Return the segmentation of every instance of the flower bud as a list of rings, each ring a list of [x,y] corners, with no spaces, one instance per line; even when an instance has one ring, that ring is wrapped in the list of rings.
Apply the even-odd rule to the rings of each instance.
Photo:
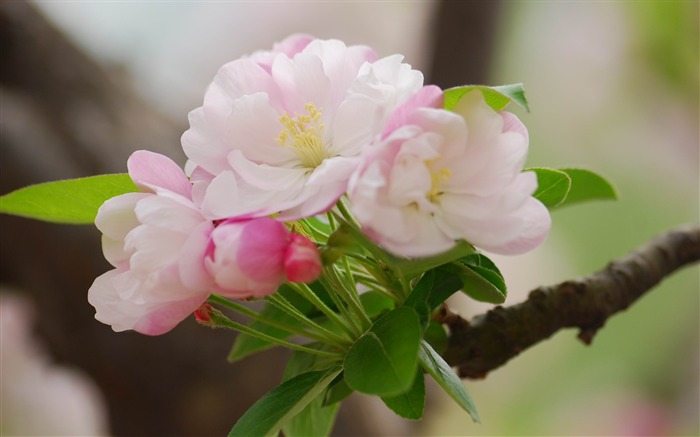
[[[194,311],[194,316],[197,322],[204,324],[208,324],[211,323],[211,313],[212,309],[211,305],[205,302],[198,309]]]
[[[284,270],[288,281],[310,283],[316,280],[319,276],[321,272],[322,266],[320,255],[318,249],[314,243],[304,236],[296,234],[292,234],[290,243],[286,250],[284,264]]]

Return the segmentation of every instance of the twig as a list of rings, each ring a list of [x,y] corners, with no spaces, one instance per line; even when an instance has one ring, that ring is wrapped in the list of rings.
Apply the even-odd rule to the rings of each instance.
[[[448,348],[444,354],[446,361],[459,369],[460,376],[467,378],[483,378],[491,371],[501,366],[524,350],[564,328],[580,328],[579,337],[587,345],[610,316],[627,308],[645,293],[677,269],[700,260],[700,225],[694,224],[680,227],[658,236],[621,259],[612,262],[605,268],[591,275],[552,286],[540,287],[530,292],[529,297],[525,302],[504,308],[499,306],[481,315],[475,317],[469,322],[443,309],[441,321],[449,327],[451,335]]]

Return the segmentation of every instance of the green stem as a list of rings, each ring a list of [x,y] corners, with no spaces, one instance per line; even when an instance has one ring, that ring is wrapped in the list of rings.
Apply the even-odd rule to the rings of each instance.
[[[332,276],[326,271],[333,268],[331,267],[328,268],[324,268],[324,272],[319,279],[322,284],[328,291],[329,296],[333,301],[347,325],[352,332],[352,338],[358,338],[364,331],[361,325],[358,325],[356,319],[349,311],[343,299],[339,298],[338,289],[341,287],[334,281]]]
[[[364,310],[359,299],[359,296],[356,290],[354,280],[352,280],[352,287],[345,281],[343,281],[334,267],[331,266],[326,269],[329,273],[330,279],[335,283],[338,293],[342,299],[346,301],[353,313],[355,313],[361,324],[361,329],[363,332],[368,329],[372,324],[371,320],[369,319]],[[347,269],[349,270],[349,266],[347,264],[347,259],[343,257]],[[351,279],[352,275],[348,272]]]
[[[350,342],[327,329],[311,320],[301,312],[282,296],[277,294],[268,295],[266,299],[269,303],[277,307],[314,331],[312,334],[314,339],[341,347],[341,348],[347,346]],[[305,334],[300,334],[303,335],[310,336]]]
[[[341,197],[336,205],[341,214],[346,221],[359,230],[361,227],[349,210],[349,209],[345,203],[345,198]]]
[[[302,323],[317,332],[310,331],[299,327],[286,324],[280,321],[268,318],[257,312],[221,296],[213,294],[208,299],[210,303],[217,303],[234,310],[253,319],[274,327],[281,329],[293,334],[302,336],[341,347],[345,346],[344,340],[331,332],[313,322],[302,314],[295,314],[285,308],[283,310]]]
[[[210,315],[211,321],[211,327],[221,327],[236,330],[240,332],[260,339],[272,343],[292,349],[313,354],[338,358],[341,356],[338,353],[323,351],[299,345],[270,336],[248,327],[244,325],[229,319],[223,313],[213,308]]]
[[[328,307],[306,284],[300,283],[289,283],[289,286],[292,288],[320,310],[333,323],[347,334],[351,340],[357,338],[358,334],[342,319],[338,315],[338,314]]]

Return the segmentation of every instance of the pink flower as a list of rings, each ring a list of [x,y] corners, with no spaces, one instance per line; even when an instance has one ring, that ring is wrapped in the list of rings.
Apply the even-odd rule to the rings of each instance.
[[[275,292],[280,285],[288,280],[294,282],[312,282],[319,276],[321,269],[320,257],[316,246],[304,236],[292,234],[281,222],[268,218],[260,218],[249,220],[229,220],[222,223],[212,232],[210,244],[205,261],[206,268],[214,280],[212,290],[227,297],[240,298],[261,297]]]
[[[379,244],[397,255],[413,257],[433,255],[449,249],[459,240],[463,239],[485,250],[502,254],[518,254],[532,249],[541,243],[548,233],[551,222],[547,209],[531,196],[537,186],[536,176],[530,172],[522,172],[528,146],[528,132],[516,116],[507,112],[496,112],[485,103],[481,92],[473,91],[466,95],[452,112],[441,109],[441,91],[435,87],[426,87],[397,109],[389,119],[382,142],[365,154],[363,163],[350,183],[349,195],[354,213],[363,230]]]
[[[102,233],[103,251],[106,258],[115,268],[98,277],[89,290],[88,300],[96,309],[96,319],[111,326],[116,331],[132,329],[147,335],[158,335],[168,331],[194,311],[208,298],[211,279],[204,268],[204,253],[214,224],[204,219],[191,200],[191,185],[182,170],[168,158],[152,152],[137,151],[129,158],[128,167],[130,176],[143,192],[125,194],[108,200],[100,207],[95,223]]]
[[[272,52],[261,52],[223,65],[206,92],[203,105],[189,114],[190,128],[182,137],[183,148],[189,158],[195,199],[206,217],[215,220],[231,217],[261,217],[280,212],[284,220],[310,216],[329,209],[346,190],[349,178],[359,162],[358,156],[382,130],[387,117],[396,104],[404,100],[422,86],[422,73],[411,69],[398,54],[377,61],[375,51],[363,46],[348,46],[337,40],[310,40],[305,36],[295,35],[275,46]]]

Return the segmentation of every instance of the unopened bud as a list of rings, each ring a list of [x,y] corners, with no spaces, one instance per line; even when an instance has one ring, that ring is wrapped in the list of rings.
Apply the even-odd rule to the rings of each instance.
[[[322,263],[318,249],[314,243],[304,236],[296,234],[292,234],[290,243],[286,251],[284,265],[285,273],[288,281],[295,282],[312,283],[320,276],[322,268]]]
[[[198,309],[194,311],[194,315],[197,322],[204,324],[211,324],[211,315],[212,309],[211,305],[207,303],[203,303]]]

